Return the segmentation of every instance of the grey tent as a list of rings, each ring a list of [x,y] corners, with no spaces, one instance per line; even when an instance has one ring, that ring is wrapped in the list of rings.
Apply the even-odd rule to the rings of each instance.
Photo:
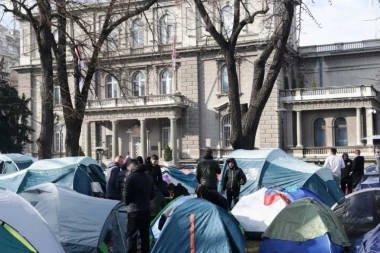
[[[20,194],[25,199],[35,207],[46,221],[59,240],[66,253],[75,252],[109,252],[109,247],[113,246],[113,252],[126,252],[126,227],[127,215],[125,205],[121,202],[113,200],[101,199],[87,196],[76,192],[64,186],[47,183],[30,188]]]
[[[8,174],[16,172],[27,168],[37,161],[38,160],[30,156],[19,154],[14,153],[12,154],[0,154],[0,174]]]

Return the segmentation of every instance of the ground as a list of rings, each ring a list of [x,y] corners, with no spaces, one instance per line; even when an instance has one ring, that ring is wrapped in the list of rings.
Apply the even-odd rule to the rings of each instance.
[[[258,241],[248,240],[246,241],[247,253],[258,253],[261,242],[262,241]]]

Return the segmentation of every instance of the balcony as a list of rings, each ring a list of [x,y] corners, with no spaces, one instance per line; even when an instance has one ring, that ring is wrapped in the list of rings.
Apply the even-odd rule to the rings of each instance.
[[[334,99],[349,98],[376,98],[380,101],[380,94],[373,86],[367,85],[366,86],[362,85],[362,86],[333,87],[312,88],[306,89],[282,90],[280,90],[280,101],[283,102],[303,101],[318,100]]]
[[[299,50],[298,48],[300,54],[312,54],[328,52],[342,52],[356,50],[360,50],[371,49],[380,47],[380,40],[366,40],[364,41],[353,42],[343,43],[339,43],[314,46],[299,47]]]
[[[184,107],[183,95],[174,94],[176,95],[155,95],[140,97],[133,97],[119,98],[105,99],[89,100],[87,104],[87,110],[102,109],[126,108],[141,107],[154,107],[173,106],[177,106]]]

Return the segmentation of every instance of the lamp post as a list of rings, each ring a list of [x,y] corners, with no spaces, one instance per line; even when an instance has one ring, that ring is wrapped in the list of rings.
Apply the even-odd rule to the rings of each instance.
[[[62,138],[63,140],[62,136],[63,124],[59,124],[57,127],[57,128],[59,132],[59,143],[58,141],[59,145],[59,152],[60,156],[59,156],[61,159],[62,155]]]
[[[276,111],[280,114],[281,124],[281,139],[282,143],[281,145],[283,150],[285,151],[285,147],[284,132],[284,118],[285,114],[287,111],[288,110],[284,108],[280,108]]]
[[[101,166],[102,162],[102,158],[105,148],[101,147],[97,147],[95,148],[97,155],[97,159],[100,166]]]

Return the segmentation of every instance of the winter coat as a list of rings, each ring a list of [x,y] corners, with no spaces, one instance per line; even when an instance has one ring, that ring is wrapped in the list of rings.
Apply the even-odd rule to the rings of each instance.
[[[151,176],[156,187],[160,187],[160,184],[161,186],[163,180],[162,178],[162,174],[161,169],[159,165],[154,166],[150,165],[147,165],[147,173]]]
[[[118,174],[117,176],[116,185],[117,190],[119,195],[118,196],[118,200],[122,200],[123,199],[122,195],[124,190],[124,186],[125,178],[128,172],[127,170],[121,170]]]
[[[352,163],[352,176],[354,187],[359,183],[362,178],[364,174],[364,169],[365,161],[363,156],[358,156],[356,157],[355,157]]]
[[[231,158],[226,161],[227,166],[229,162],[233,162],[235,165],[235,167],[231,169],[231,168],[228,169],[225,175],[223,186],[222,190],[224,191],[227,189],[231,191],[239,191],[240,193],[240,185],[241,187],[240,181],[244,181],[242,182],[243,186],[247,181],[246,176],[243,171],[243,170],[238,167],[235,158]]]
[[[228,205],[227,200],[216,191],[212,190],[208,190],[207,194],[204,196],[201,197],[206,200],[207,200],[215,205],[216,205],[226,210],[227,211],[229,211],[229,209]]]
[[[115,162],[111,162],[108,167],[107,174],[109,177],[106,187],[106,197],[109,199],[113,199],[117,200],[119,195],[116,186],[116,182],[117,176],[120,171],[120,169],[119,164]]]
[[[344,160],[345,165],[346,165],[344,169],[341,169],[341,178],[342,180],[351,181],[352,179],[352,178],[349,174],[352,170],[352,160],[350,159],[346,159],[348,160]]]
[[[150,201],[155,198],[154,189],[154,184],[152,179],[146,172],[146,165],[137,165],[132,168],[130,174],[125,178],[124,191],[123,195],[125,204],[127,207],[127,213],[142,212],[150,212]]]
[[[188,188],[186,188],[179,183],[174,187],[174,194],[173,199],[174,199],[181,196],[188,196],[190,195],[187,189]]]
[[[221,169],[217,161],[213,160],[212,156],[207,157],[206,155],[202,160],[198,163],[196,173],[196,177],[199,184],[210,188],[211,187],[216,189],[217,187],[218,181],[217,174],[221,174]]]

